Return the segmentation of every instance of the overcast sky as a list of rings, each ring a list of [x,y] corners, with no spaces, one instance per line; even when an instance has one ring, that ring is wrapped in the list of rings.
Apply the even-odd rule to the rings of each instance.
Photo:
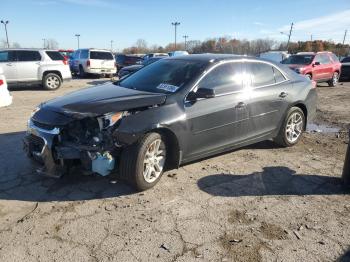
[[[314,39],[332,40],[336,42],[342,42],[345,29],[350,29],[350,0],[295,0],[291,1],[267,0],[234,1],[228,0],[140,0],[133,1],[102,0],[1,0],[0,11],[0,19],[9,20],[8,29],[10,42],[17,42],[23,47],[42,47],[44,38],[52,38],[56,40],[61,48],[77,48],[76,32],[81,35],[80,42],[80,47],[87,47],[110,48],[110,40],[114,41],[114,48],[120,50],[133,44],[140,38],[145,39],[148,44],[165,45],[174,41],[174,30],[170,22],[177,21],[182,22],[178,29],[178,37],[181,42],[183,34],[189,35],[189,40],[204,40],[212,37],[229,36],[241,39],[270,38],[277,40],[284,40],[288,37],[279,33],[282,31],[288,33],[291,21],[295,23],[292,40],[309,40],[312,34]],[[2,24],[0,30],[0,39],[5,39],[5,33]],[[346,43],[350,43],[350,33]]]

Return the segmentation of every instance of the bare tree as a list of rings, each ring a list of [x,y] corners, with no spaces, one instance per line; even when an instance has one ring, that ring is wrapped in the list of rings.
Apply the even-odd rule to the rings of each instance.
[[[47,39],[46,42],[46,48],[49,49],[58,49],[59,45],[57,41],[55,39],[49,38],[51,39]]]
[[[135,44],[135,46],[138,50],[139,53],[146,53],[148,51],[148,47],[147,42],[143,39],[138,39]]]
[[[12,48],[19,48],[22,46],[17,42],[13,42],[11,45]]]

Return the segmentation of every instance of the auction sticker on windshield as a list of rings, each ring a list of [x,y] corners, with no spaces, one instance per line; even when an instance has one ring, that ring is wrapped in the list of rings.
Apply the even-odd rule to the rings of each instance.
[[[174,93],[175,92],[177,91],[179,87],[177,86],[172,85],[163,83],[160,84],[156,87],[159,89],[160,89],[170,92]]]

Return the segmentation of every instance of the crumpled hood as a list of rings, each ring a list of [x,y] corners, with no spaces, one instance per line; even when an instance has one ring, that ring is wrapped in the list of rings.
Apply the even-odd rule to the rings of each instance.
[[[42,122],[55,124],[55,119],[59,120],[53,116],[59,114],[59,115],[71,118],[81,118],[89,116],[93,117],[96,116],[112,112],[117,112],[137,108],[151,106],[164,103],[166,99],[166,94],[153,93],[125,88],[109,83],[108,84],[100,85],[70,93],[64,96],[56,98],[45,103],[39,111],[34,114],[33,119]],[[53,118],[53,122],[50,121],[50,113]]]

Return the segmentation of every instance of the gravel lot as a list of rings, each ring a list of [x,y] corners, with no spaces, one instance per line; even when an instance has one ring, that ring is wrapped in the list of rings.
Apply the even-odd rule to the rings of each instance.
[[[23,152],[21,140],[25,133],[26,122],[35,106],[41,102],[74,90],[104,82],[109,79],[76,79],[64,85],[59,91],[44,91],[37,88],[13,90],[14,102],[10,107],[0,109],[0,261],[336,261],[350,261],[350,192],[343,187],[340,179],[348,139],[345,133],[308,132],[298,145],[292,148],[279,148],[271,142],[261,143],[188,165],[166,173],[156,187],[143,193],[136,193],[122,182],[112,183],[112,177],[86,176],[75,174],[56,180],[38,176]],[[317,123],[340,127],[344,130],[350,127],[350,83],[344,83],[337,88],[318,87],[319,99]]]

